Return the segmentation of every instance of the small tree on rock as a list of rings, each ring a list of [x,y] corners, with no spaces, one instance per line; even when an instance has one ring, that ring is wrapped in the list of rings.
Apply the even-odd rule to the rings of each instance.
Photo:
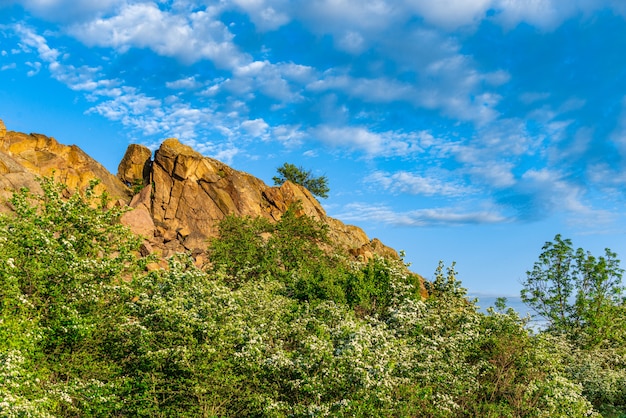
[[[302,186],[309,190],[312,194],[327,199],[329,190],[327,176],[314,177],[310,170],[306,170],[302,167],[298,167],[292,164],[285,163],[277,169],[279,175],[274,177],[273,178],[275,185],[282,185],[286,180]]]

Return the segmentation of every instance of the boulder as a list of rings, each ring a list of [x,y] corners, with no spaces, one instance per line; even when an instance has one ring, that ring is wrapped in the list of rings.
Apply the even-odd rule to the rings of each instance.
[[[148,148],[144,146],[135,144],[131,144],[128,148],[118,167],[117,177],[125,184],[131,187],[139,185],[139,186],[148,184],[150,181],[150,174],[152,151]]]
[[[151,200],[152,186],[147,184],[139,193],[134,196],[129,205],[131,209],[123,214],[120,219],[121,223],[129,227],[134,234],[139,235],[148,240],[153,240],[155,235],[155,225],[152,216],[152,207]]]

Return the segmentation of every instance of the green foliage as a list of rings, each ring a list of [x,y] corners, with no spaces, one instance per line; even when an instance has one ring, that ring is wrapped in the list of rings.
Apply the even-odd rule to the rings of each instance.
[[[596,348],[588,350],[572,347],[569,356],[564,360],[566,373],[571,376],[573,380],[581,384],[585,396],[603,416],[612,417],[621,417],[626,416],[626,353],[623,348]]]
[[[289,208],[277,223],[272,224],[263,218],[244,218],[228,216],[219,224],[219,237],[212,241],[208,253],[213,266],[212,273],[224,273],[224,278],[229,286],[236,288],[249,281],[270,278],[279,279],[285,286],[285,292],[291,297],[304,301],[331,300],[338,303],[346,303],[360,315],[385,315],[396,292],[392,278],[399,271],[404,272],[401,279],[414,290],[411,296],[419,298],[420,278],[416,275],[408,274],[406,267],[403,263],[375,257],[364,264],[352,264],[339,254],[339,250],[332,248],[327,236],[327,225],[300,213],[300,205],[296,204]]]
[[[233,288],[251,280],[258,279],[271,268],[270,257],[267,250],[265,234],[268,234],[272,227],[268,220],[260,217],[255,219],[247,217],[240,217],[229,215],[219,224],[219,239],[212,240],[208,252],[215,271],[221,271],[227,275],[229,283]]]
[[[115,398],[107,395],[109,389],[104,381],[113,366],[102,356],[102,341],[119,316],[119,300],[124,297],[122,278],[139,270],[133,252],[139,244],[118,221],[120,210],[106,208],[106,195],[95,196],[93,190],[97,183],[93,182],[83,193],[78,191],[65,198],[70,193],[64,186],[44,177],[41,181],[42,195],[34,194],[24,189],[15,194],[10,202],[16,212],[11,216],[0,215],[0,354],[0,380],[12,375],[9,384],[0,384],[0,399],[10,399],[9,406],[0,402],[0,415],[44,416],[48,414],[70,416],[109,407]]]
[[[386,317],[393,304],[401,303],[400,299],[410,298],[416,300],[420,299],[420,277],[410,273],[401,261],[385,259],[380,257],[374,257],[364,264],[352,269],[345,280],[345,297],[347,304],[362,316],[377,316]]]
[[[328,179],[324,176],[314,177],[311,171],[294,165],[289,163],[285,163],[277,169],[279,175],[272,178],[276,186],[277,185],[282,185],[285,181],[289,181],[307,188],[312,194],[327,199],[329,190],[328,183]]]
[[[243,218],[228,216],[219,224],[219,237],[211,242],[208,252],[212,266],[212,274],[221,274],[226,283],[234,289],[250,281],[271,278],[284,284],[284,292],[291,297],[301,300],[323,300],[328,299],[340,302],[345,302],[344,283],[348,274],[347,265],[339,255],[328,255],[322,247],[332,248],[327,236],[327,226],[316,219],[300,214],[300,204],[294,204],[285,212],[280,220],[273,224],[263,218]]]
[[[524,320],[502,302],[484,314],[469,300],[453,266],[439,265],[426,299],[419,297],[420,281],[400,260],[371,259],[367,263],[353,262],[333,251],[321,224],[291,208],[277,224],[250,218],[226,218],[220,226],[220,237],[211,243],[212,270],[200,271],[186,254],[170,258],[168,269],[145,272],[145,261],[133,257],[138,241],[118,223],[119,209],[108,209],[89,190],[69,195],[64,187],[44,178],[42,196],[23,191],[13,197],[14,215],[0,217],[0,416],[47,417],[144,417],[285,416],[572,417],[595,416],[592,406],[611,417],[623,413],[626,354],[620,341],[587,349],[574,346],[572,340],[550,333],[529,333]]]
[[[142,179],[135,179],[129,187],[131,188],[133,194],[137,194],[141,192],[145,187],[144,180]]]
[[[580,248],[574,251],[571,240],[556,235],[554,242],[547,242],[532,271],[528,271],[521,299],[548,321],[547,333],[563,335],[571,345],[570,351],[574,353],[565,360],[567,374],[574,381],[582,385],[584,395],[596,408],[609,416],[619,416],[626,413],[626,362],[624,347],[626,340],[626,307],[622,296],[624,289],[621,283],[623,271],[615,254],[606,248],[604,256],[596,257]]]
[[[521,295],[523,301],[549,322],[549,329],[554,332],[562,333],[582,347],[592,347],[613,342],[624,341],[623,302],[622,296],[624,288],[621,283],[622,273],[616,254],[606,248],[605,255],[597,258],[582,249],[573,250],[571,239],[562,239],[560,235],[556,235],[554,242],[547,242],[532,271],[528,272]]]
[[[126,319],[109,338],[111,360],[120,365],[120,395],[125,401],[116,412],[122,416],[145,417],[192,417],[203,416],[248,415],[248,377],[237,372],[237,347],[244,343],[247,327],[252,326],[242,314],[242,309],[254,308],[251,294],[247,292],[245,303],[237,296],[242,290],[234,292],[196,268],[188,257],[181,256],[170,259],[169,268],[138,277],[132,284],[134,296],[126,306]]]
[[[398,336],[408,341],[409,351],[403,355],[402,367],[407,380],[397,402],[408,402],[407,415],[437,417],[511,416],[580,417],[591,413],[591,405],[581,394],[581,388],[563,376],[561,359],[566,350],[540,337],[532,337],[525,328],[525,322],[512,310],[503,313],[490,310],[487,315],[480,313],[474,303],[467,299],[466,292],[457,278],[453,265],[446,269],[440,263],[430,288],[430,296],[422,301],[408,299],[393,308],[388,323]]]

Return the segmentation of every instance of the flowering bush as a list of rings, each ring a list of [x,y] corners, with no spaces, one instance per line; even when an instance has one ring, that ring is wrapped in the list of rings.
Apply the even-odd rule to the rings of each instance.
[[[312,244],[323,243],[323,231],[308,218],[286,217],[285,223],[271,227],[272,238],[259,232],[270,227],[258,221],[230,219],[223,226],[222,237],[211,245],[216,267],[207,272],[197,269],[186,254],[171,258],[167,269],[145,272],[145,261],[134,257],[137,240],[117,222],[120,213],[94,201],[91,189],[65,198],[64,187],[44,178],[42,196],[22,191],[11,200],[16,214],[0,218],[0,416],[134,417],[285,416],[571,417],[594,416],[594,409],[617,414],[625,403],[624,349],[617,343],[592,351],[578,351],[569,340],[546,333],[535,334],[527,329],[526,322],[510,309],[491,309],[486,313],[479,312],[456,276],[454,268],[440,265],[424,299],[419,295],[419,281],[400,260],[373,259],[366,263],[351,263],[339,254],[328,255]],[[283,243],[294,232],[297,246]]]

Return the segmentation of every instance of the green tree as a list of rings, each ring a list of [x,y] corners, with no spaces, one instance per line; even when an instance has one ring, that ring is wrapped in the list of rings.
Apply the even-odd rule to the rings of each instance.
[[[312,194],[327,199],[329,190],[327,177],[325,176],[314,177],[311,171],[294,165],[289,163],[285,163],[277,169],[279,175],[272,178],[276,186],[277,185],[282,185],[285,181],[289,181],[307,188]]]
[[[543,252],[539,257],[532,270],[528,272],[521,295],[523,302],[530,306],[538,315],[546,319],[550,331],[563,334],[582,347],[591,347],[618,341],[622,339],[623,329],[623,302],[622,295],[624,288],[621,283],[623,271],[619,266],[619,261],[611,250],[606,249],[604,256],[596,257],[581,248],[574,250],[570,239],[564,239],[557,234],[553,242],[548,242],[542,247]]]

